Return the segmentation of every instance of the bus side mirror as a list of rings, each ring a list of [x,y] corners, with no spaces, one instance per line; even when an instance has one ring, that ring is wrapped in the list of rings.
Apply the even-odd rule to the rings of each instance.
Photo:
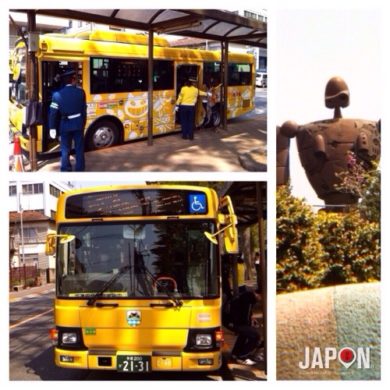
[[[77,238],[73,235],[69,234],[59,234],[61,235],[55,234],[48,234],[46,240],[45,251],[46,255],[54,255],[56,251],[56,241],[58,237],[60,239],[59,243],[62,244],[67,244],[76,239]]]
[[[239,252],[238,243],[238,234],[236,226],[237,224],[237,218],[234,212],[233,206],[230,198],[231,197],[227,196],[221,199],[221,207],[227,207],[228,214],[218,213],[218,223],[225,226],[216,232],[215,233],[205,232],[204,233],[208,240],[217,246],[218,242],[216,238],[219,234],[223,233],[224,248],[226,253],[231,254],[236,254]]]
[[[227,226],[214,233],[212,233],[205,231],[204,233],[207,239],[212,242],[212,243],[216,245],[218,244],[218,239],[217,241],[216,236],[221,233],[225,230],[230,227],[230,226],[231,225]]]
[[[50,234],[46,236],[45,254],[48,255],[54,255],[56,250],[56,238],[57,238],[56,234]]]
[[[237,230],[234,224],[229,224],[218,231],[214,233],[212,233],[205,231],[204,233],[207,239],[217,246],[218,242],[216,238],[219,234],[223,233],[224,246],[226,253],[233,254],[238,253],[238,237]]]
[[[236,226],[236,220],[234,222],[228,225],[224,231],[223,237],[224,241],[224,245],[226,253],[232,254],[236,254],[239,253],[238,240],[238,234]],[[237,219],[236,218],[234,215],[234,219]]]
[[[239,253],[238,239],[237,222],[237,217],[234,212],[233,204],[231,198],[228,196],[226,196],[221,199],[221,207],[227,208],[228,214],[219,214],[218,217],[220,223],[227,225],[223,235],[225,251],[229,254],[235,254]]]

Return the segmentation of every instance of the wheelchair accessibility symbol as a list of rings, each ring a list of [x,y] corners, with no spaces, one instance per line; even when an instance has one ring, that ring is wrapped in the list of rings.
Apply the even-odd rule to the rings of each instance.
[[[203,194],[198,194],[194,195],[190,194],[189,197],[189,203],[190,213],[205,213],[207,212],[206,207],[206,196]]]

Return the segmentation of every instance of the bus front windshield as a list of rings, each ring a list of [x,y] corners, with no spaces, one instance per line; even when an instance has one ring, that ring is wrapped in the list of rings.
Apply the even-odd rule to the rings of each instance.
[[[73,239],[65,243],[59,241],[57,253],[57,296],[62,297],[90,297],[102,291],[101,298],[157,298],[172,295],[182,298],[218,297],[219,273],[216,247],[205,237],[204,231],[214,231],[214,224],[209,221],[188,221],[176,220],[171,221],[144,223],[109,223],[60,225],[59,234],[73,235]]]

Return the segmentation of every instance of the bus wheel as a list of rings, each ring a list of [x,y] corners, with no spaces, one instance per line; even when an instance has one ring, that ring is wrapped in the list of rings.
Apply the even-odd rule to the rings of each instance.
[[[211,119],[211,115],[208,119],[207,115],[206,115],[201,126],[202,127],[204,127],[205,128],[210,126]]]
[[[218,127],[221,123],[221,116],[219,111],[217,110],[215,110],[212,114],[211,118],[212,126],[214,127]]]
[[[119,130],[117,126],[113,122],[109,120],[101,120],[94,124],[89,130],[87,134],[86,143],[87,150],[94,150],[106,148],[116,144],[119,142]]]

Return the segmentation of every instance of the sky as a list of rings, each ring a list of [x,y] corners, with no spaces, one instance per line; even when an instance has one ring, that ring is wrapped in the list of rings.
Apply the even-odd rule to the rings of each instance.
[[[381,71],[382,61],[381,11],[377,9],[335,9],[303,9],[277,10],[274,17],[276,24],[275,65],[269,73],[270,80],[274,75],[276,101],[275,108],[277,125],[281,125],[288,120],[293,120],[302,125],[313,121],[332,118],[334,113],[325,107],[324,94],[326,83],[332,77],[337,75],[343,78],[349,87],[351,97],[350,106],[342,110],[343,117],[377,120],[381,117],[382,86],[383,80]],[[319,205],[324,203],[318,199],[307,180],[296,150],[296,142],[293,138],[291,152],[290,165],[292,189],[295,196],[304,197],[311,205]]]

